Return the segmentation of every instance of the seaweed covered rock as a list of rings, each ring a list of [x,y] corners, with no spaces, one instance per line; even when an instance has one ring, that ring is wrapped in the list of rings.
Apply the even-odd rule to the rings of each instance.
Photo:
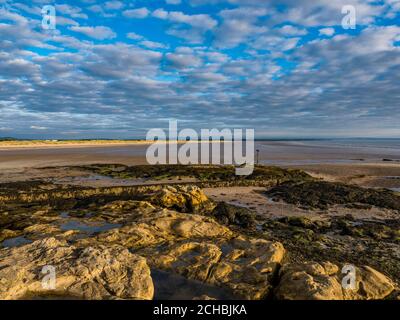
[[[281,276],[279,284],[276,290],[276,296],[278,299],[291,300],[361,300],[382,299],[390,295],[394,289],[394,285],[392,281],[384,275],[370,267],[364,266],[355,269],[355,284],[354,288],[343,288],[342,281],[346,274],[342,274],[338,266],[329,262],[315,263],[317,262],[308,262],[304,263],[297,263],[285,265],[280,272]]]
[[[150,274],[150,270],[144,258],[135,254],[130,253],[127,249],[119,246],[93,246],[82,249],[68,245],[66,241],[60,241],[53,238],[46,238],[18,248],[0,250],[0,299],[43,298],[48,297],[64,299],[152,299],[154,292],[153,283]],[[52,267],[55,273],[55,282],[44,278]]]
[[[219,202],[218,204],[210,214],[212,216],[220,223],[226,225],[237,225],[244,228],[255,228],[255,214],[250,210],[246,208],[242,207],[235,206],[224,202]]]
[[[294,169],[285,169],[273,166],[256,165],[252,174],[245,176],[240,176],[236,175],[235,166],[231,165],[153,165],[140,165],[130,166],[106,164],[102,165],[98,164],[82,167],[80,168],[99,174],[109,176],[115,178],[137,178],[158,180],[172,178],[190,178],[199,181],[242,181],[246,180],[259,181],[265,181],[269,180],[274,181],[297,181],[312,180],[313,178],[303,171]]]
[[[289,203],[309,208],[327,209],[331,205],[339,204],[350,205],[361,204],[396,210],[400,211],[400,197],[393,192],[388,190],[383,190],[369,189],[351,185],[321,181],[309,181],[301,183],[289,182],[283,183],[267,191],[266,194],[276,200],[282,200]]]

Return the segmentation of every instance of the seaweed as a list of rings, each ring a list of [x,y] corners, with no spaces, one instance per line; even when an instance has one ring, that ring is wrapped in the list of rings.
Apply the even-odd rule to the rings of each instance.
[[[364,188],[353,185],[348,185],[341,183],[337,183],[321,181],[309,181],[298,183],[290,181],[274,187],[266,192],[266,194],[276,200],[282,200],[289,203],[308,208],[326,210],[330,205],[343,204],[349,207],[366,209],[372,206],[400,211],[400,197],[390,190],[383,189],[381,190]]]

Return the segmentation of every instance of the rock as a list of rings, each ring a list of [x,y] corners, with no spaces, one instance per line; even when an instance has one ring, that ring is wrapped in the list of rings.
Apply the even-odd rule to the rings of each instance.
[[[274,199],[282,200],[288,203],[309,208],[326,210],[333,205],[362,205],[366,205],[395,210],[400,212],[400,197],[389,190],[380,190],[369,188],[365,188],[354,185],[350,185],[325,181],[309,181],[301,183],[293,182],[289,181],[281,184],[267,191],[266,194]]]
[[[4,229],[0,231],[0,242],[2,242],[7,239],[16,237],[20,234],[19,232],[7,229]]]
[[[236,296],[245,299],[261,299],[267,296],[272,289],[271,282],[276,274],[280,264],[283,259],[285,251],[281,244],[259,239],[253,239],[245,237],[239,237],[234,239],[209,242],[196,242],[190,241],[175,243],[163,248],[157,247],[139,251],[141,255],[148,257],[148,262],[152,267],[171,271],[182,275],[189,279],[201,281],[213,285],[229,289]]]
[[[93,238],[79,240],[77,245],[88,246],[99,242],[106,245],[117,244],[132,249],[138,254],[146,258],[149,265],[153,268],[176,273],[193,280],[197,280],[220,287],[226,288],[235,295],[247,299],[262,299],[271,292],[271,282],[275,276],[283,259],[285,251],[282,244],[265,240],[239,236],[226,227],[219,224],[212,218],[195,214],[186,214],[164,209],[146,215],[125,226],[102,233]]]
[[[117,200],[107,204],[100,208],[103,211],[124,211],[137,210],[144,214],[151,212],[155,210],[155,207],[150,203],[146,201],[137,201],[131,200],[125,201],[121,200]]]
[[[289,264],[282,268],[280,282],[276,290],[276,296],[278,299],[293,300],[361,300],[382,299],[388,296],[395,289],[392,281],[384,275],[366,265],[356,269],[356,282],[355,289],[346,289],[342,287],[342,280],[344,276],[338,266],[329,262],[318,263],[312,262]]]
[[[300,216],[301,217],[294,216],[291,216],[287,217],[283,217],[278,219],[279,222],[287,224],[298,227],[311,229],[314,225],[313,221],[310,219],[309,218]]]
[[[100,208],[100,213],[96,215],[95,219],[103,219],[109,222],[116,223],[124,223],[130,222],[135,220],[137,216],[142,217],[156,210],[157,210],[150,202],[146,201],[139,201],[129,200],[125,201],[123,200],[119,200],[108,203]]]
[[[210,215],[216,218],[216,220],[222,224],[227,225],[237,225],[244,228],[255,228],[255,214],[250,210],[246,208],[236,206],[228,204],[224,202],[220,202],[211,213]]]
[[[178,187],[167,186],[154,194],[154,195],[148,200],[156,205],[166,208],[173,209],[180,212],[197,212],[205,210],[211,210],[215,206],[207,197],[199,187],[195,186],[176,186]]]
[[[213,244],[197,242],[182,242],[184,243],[173,244],[160,253],[155,252],[149,255],[149,264],[155,266],[160,269],[165,269],[172,270],[176,273],[180,274],[186,278],[206,282],[210,272],[214,265],[220,260],[222,253],[219,247]]]
[[[189,238],[193,239],[198,238],[230,238],[234,234],[227,228],[218,224],[214,219],[194,214],[186,214],[164,209],[139,218],[135,221],[120,228],[111,230],[98,235],[95,240],[104,243],[114,243],[122,245],[129,248],[139,248],[153,245],[169,241],[175,241]],[[84,239],[80,242],[86,245],[92,241],[92,239]]]
[[[76,235],[79,234],[79,230],[74,230],[62,231],[57,225],[44,223],[42,224],[38,223],[28,227],[23,230],[25,235],[28,239],[35,240],[42,239],[45,237],[53,237],[57,239],[63,239],[68,240],[72,238]]]
[[[61,233],[61,232],[60,228],[53,224],[34,224],[34,225],[27,227],[23,230],[24,232],[30,234],[30,233],[35,234],[48,235],[57,233]]]
[[[394,285],[391,279],[374,269],[368,266],[363,266],[357,269],[357,273],[360,277],[357,277],[356,290],[347,290],[343,293],[346,300],[373,300],[382,299],[386,297],[391,294],[394,289]]]
[[[192,300],[206,301],[207,300],[216,300],[215,298],[207,296],[208,295],[202,295],[198,297],[194,297]]]
[[[14,299],[54,297],[72,299],[152,299],[154,292],[153,282],[150,276],[150,270],[144,258],[135,254],[130,253],[127,249],[119,246],[104,246],[88,247],[83,249],[68,245],[66,241],[61,241],[54,238],[46,238],[18,248],[0,250],[0,299]],[[54,266],[56,279],[55,288],[46,288],[43,284],[46,274],[42,272],[44,266]]]
[[[273,242],[261,239],[256,239],[245,237],[239,237],[230,241],[221,244],[221,248],[224,252],[219,262],[215,265],[210,274],[208,282],[216,285],[230,288],[235,294],[246,299],[253,300],[262,299],[268,296],[272,290],[272,282],[277,273],[285,255],[285,250],[282,244],[278,242]]]

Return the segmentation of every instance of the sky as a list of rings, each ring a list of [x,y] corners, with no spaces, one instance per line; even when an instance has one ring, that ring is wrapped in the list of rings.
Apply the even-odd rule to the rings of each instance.
[[[400,0],[388,0],[151,0],[104,1],[88,0],[54,1],[46,0],[18,1],[0,0],[0,137],[59,139],[100,138],[143,138],[151,128],[168,128],[168,120],[177,119],[179,129],[190,128],[196,129],[254,128],[257,138],[383,137],[400,137]],[[47,4],[55,7],[55,29],[44,28],[42,9]],[[351,5],[355,10],[356,24],[352,29],[342,23],[348,12],[342,7]]]

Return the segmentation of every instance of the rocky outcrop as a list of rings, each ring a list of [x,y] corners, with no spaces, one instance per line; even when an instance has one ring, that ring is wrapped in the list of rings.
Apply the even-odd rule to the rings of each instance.
[[[354,289],[350,288],[345,289],[342,285],[342,280],[345,275],[341,273],[341,269],[336,265],[329,262],[318,263],[312,262],[305,262],[307,263],[290,264],[283,267],[281,271],[281,276],[279,285],[275,292],[278,299],[297,300],[361,300],[382,299],[390,295],[394,288],[392,281],[384,275],[377,271],[367,266],[357,267],[355,273],[356,277]]]
[[[200,281],[220,287],[227,288],[237,297],[254,300],[265,298],[271,291],[272,287],[271,283],[283,259],[285,251],[281,244],[259,239],[251,239],[243,237],[227,240],[229,241],[203,242],[186,241],[172,244],[162,249],[158,248],[149,249],[139,252],[148,258],[148,263],[155,268],[167,270],[180,274],[187,278]]]
[[[174,187],[170,186],[165,187],[158,192],[153,195],[153,196],[148,200],[156,205],[166,208],[173,209],[180,212],[199,212],[205,210],[211,210],[215,206],[207,197],[199,187],[188,185],[190,186],[178,186]]]
[[[198,187],[183,185],[178,186],[148,185],[128,187],[84,188],[34,186],[20,192],[2,192],[22,202],[27,201],[29,205],[2,204],[0,210],[0,240],[9,239],[3,247],[20,246],[16,248],[0,248],[0,299],[38,298],[113,299],[152,299],[154,290],[149,268],[152,268],[155,281],[159,281],[157,271],[184,279],[185,291],[192,290],[190,283],[215,289],[199,293],[198,297],[261,299],[273,297],[280,299],[370,299],[396,298],[398,285],[376,270],[363,265],[368,264],[397,280],[398,232],[398,220],[378,222],[358,221],[343,217],[316,220],[305,217],[286,217],[266,220],[262,228],[253,228],[255,219],[252,211],[241,207],[210,201]],[[318,192],[322,193],[322,207],[314,196],[308,199],[307,188],[314,192],[320,184],[287,185],[281,193],[274,193],[277,200],[288,195],[294,203],[322,209],[327,197],[326,205],[341,203],[341,195],[359,204],[361,195],[341,186],[323,185]],[[341,266],[326,262],[291,263],[283,267],[285,251],[281,242],[290,253],[291,261],[349,261],[357,266],[356,288],[352,290],[342,288]],[[54,266],[56,271],[56,288],[51,290],[42,287],[42,268],[47,265]],[[391,196],[372,193],[377,201],[389,209]],[[236,185],[239,181],[219,181]],[[164,286],[176,288],[167,281]],[[33,243],[26,242],[42,239]],[[368,199],[361,203],[368,204]]]
[[[220,202],[210,214],[212,216],[219,222],[224,225],[236,225],[244,228],[251,229],[255,227],[255,214],[250,210],[246,208],[242,207],[235,206],[224,202]]]
[[[10,238],[17,237],[19,234],[19,232],[7,229],[4,229],[0,231],[0,242],[2,242],[7,239]]]
[[[262,299],[266,297],[271,293],[272,287],[272,283],[283,260],[285,255],[285,249],[281,243],[259,239],[255,239],[244,237],[240,237],[228,242],[222,243],[220,247],[223,253],[219,262],[215,265],[210,273],[208,281],[210,283],[229,288],[237,295],[250,300]]]
[[[218,224],[214,219],[194,214],[186,214],[164,209],[162,209],[144,216],[138,217],[135,221],[120,228],[111,230],[100,234],[94,239],[84,239],[79,243],[86,245],[97,241],[105,244],[112,243],[119,244],[132,249],[138,249],[144,247],[172,241],[177,241],[186,239],[205,238],[223,238],[228,239],[232,237],[233,233],[227,228]]]
[[[146,201],[139,201],[129,200],[125,201],[121,200],[117,200],[109,203],[101,207],[102,212],[103,211],[110,211],[114,212],[129,211],[136,210],[140,211],[140,213],[144,214],[148,212],[151,212],[155,210],[155,207],[150,203]]]
[[[84,239],[77,242],[82,246],[89,246],[93,243],[118,244],[133,250],[138,254],[147,258],[147,262],[153,268],[165,270],[182,275],[187,278],[200,281],[220,287],[227,288],[237,296],[247,299],[261,299],[268,295],[272,289],[271,282],[276,274],[283,259],[285,251],[280,243],[240,236],[218,223],[212,218],[194,214],[186,214],[165,209],[149,214],[123,227],[100,234],[95,239]]]
[[[57,297],[63,299],[153,299],[154,289],[149,267],[143,257],[130,253],[127,249],[117,246],[95,246],[82,249],[69,245],[64,241],[60,241],[53,238],[46,238],[18,248],[0,250],[0,299],[42,298],[51,297]],[[48,273],[54,266],[55,282],[53,287]]]
[[[128,223],[137,219],[137,217],[144,217],[154,211],[159,210],[158,208],[154,207],[151,203],[147,201],[125,200],[119,200],[108,203],[100,208],[100,212],[96,215],[94,219],[102,219],[109,222],[116,223]]]
[[[334,205],[345,205],[349,207],[364,208],[369,208],[372,206],[400,211],[400,196],[389,190],[380,190],[369,188],[364,188],[354,185],[349,185],[341,183],[336,183],[324,181],[308,181],[300,183],[291,181],[281,184],[267,191],[266,194],[276,200],[282,200],[289,203],[311,209],[320,209],[325,210]]]

